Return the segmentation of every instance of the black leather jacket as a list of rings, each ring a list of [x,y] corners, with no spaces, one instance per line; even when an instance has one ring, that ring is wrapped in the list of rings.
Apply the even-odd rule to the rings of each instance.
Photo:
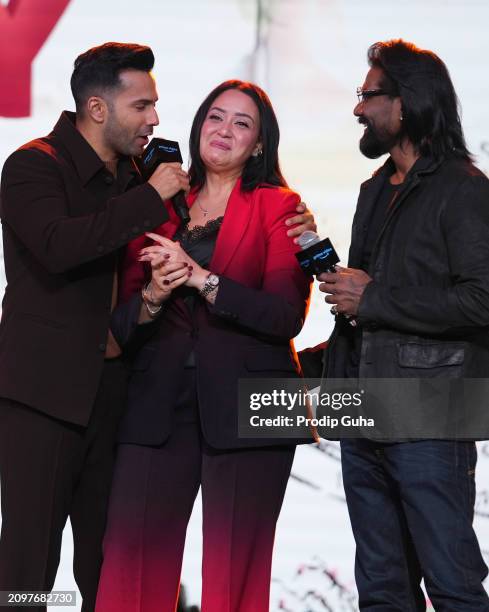
[[[489,377],[489,179],[470,162],[457,159],[437,160],[421,157],[411,169],[395,202],[388,213],[372,253],[369,272],[373,280],[366,288],[360,303],[358,320],[362,331],[362,345],[359,369],[359,378]],[[383,183],[394,170],[392,159],[388,160],[371,179],[362,184],[353,223],[349,267],[359,268],[369,219]],[[351,347],[353,328],[339,315],[324,357],[323,377],[344,378],[345,364]]]

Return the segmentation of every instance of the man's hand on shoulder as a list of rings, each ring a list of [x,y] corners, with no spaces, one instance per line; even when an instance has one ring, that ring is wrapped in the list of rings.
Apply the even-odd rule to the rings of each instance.
[[[324,300],[329,304],[336,305],[336,311],[342,314],[356,316],[358,313],[359,304],[367,285],[373,280],[367,273],[362,270],[351,268],[344,268],[340,266],[336,266],[337,273],[323,273],[318,276],[318,280],[322,281],[319,286],[319,290],[327,294]]]
[[[189,188],[189,181],[188,174],[182,170],[180,163],[163,163],[158,166],[148,181],[148,182],[158,193],[163,200],[169,199],[181,190],[188,192]]]
[[[307,205],[303,202],[301,202],[297,205],[296,210],[299,214],[286,220],[286,226],[296,226],[286,232],[289,237],[299,237],[304,232],[309,230],[316,232],[317,228],[313,214],[308,210]],[[298,244],[298,239],[294,238],[294,243]]]

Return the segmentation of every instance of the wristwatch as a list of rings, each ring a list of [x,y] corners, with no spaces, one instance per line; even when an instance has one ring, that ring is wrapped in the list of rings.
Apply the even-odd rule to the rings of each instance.
[[[202,297],[205,297],[215,290],[219,284],[219,278],[216,274],[210,273],[207,278],[202,289],[199,292]]]

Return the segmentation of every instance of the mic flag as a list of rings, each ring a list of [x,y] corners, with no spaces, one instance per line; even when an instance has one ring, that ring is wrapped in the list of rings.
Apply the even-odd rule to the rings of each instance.
[[[317,275],[323,272],[335,272],[334,265],[340,261],[338,256],[329,238],[321,240],[315,232],[310,231],[306,231],[299,237],[298,242],[302,250],[296,253],[296,257],[301,267],[306,274],[311,275]]]
[[[157,166],[161,163],[170,163],[172,162],[183,163],[183,161],[178,142],[159,138],[153,138],[147,146],[142,157],[142,172],[146,180],[151,177]]]
[[[153,138],[144,151],[140,165],[143,176],[147,181],[160,163],[169,163],[176,162],[181,164],[183,161],[178,142],[159,138]],[[189,210],[186,201],[184,191],[180,191],[172,197],[173,208],[180,219],[185,226],[190,220]]]

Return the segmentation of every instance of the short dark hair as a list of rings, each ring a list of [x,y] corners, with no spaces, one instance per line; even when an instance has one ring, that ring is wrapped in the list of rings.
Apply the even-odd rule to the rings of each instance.
[[[386,82],[381,85],[401,98],[403,120],[401,128],[401,136],[407,137],[421,155],[431,156],[437,159],[444,157],[457,157],[469,160],[472,156],[467,148],[459,115],[459,102],[448,69],[442,60],[432,51],[420,49],[413,44],[399,39],[374,43],[368,50],[368,62],[371,67],[379,67],[384,73]]]
[[[154,65],[154,56],[152,51],[149,47],[137,44],[108,42],[102,45],[94,47],[83,53],[76,58],[70,84],[76,107],[77,112],[82,114],[84,105],[91,95],[99,95],[105,92],[116,89],[121,85],[120,78],[120,72],[127,69],[134,69],[150,73]]]
[[[213,102],[219,95],[228,90],[235,89],[247,95],[253,100],[257,107],[260,119],[260,130],[259,139],[262,145],[262,155],[250,156],[243,170],[241,187],[242,191],[250,191],[262,184],[287,187],[287,183],[281,173],[278,155],[278,148],[280,137],[278,122],[271,103],[266,93],[255,84],[238,80],[229,80],[222,83],[212,90],[199,107],[193,121],[190,135],[189,150],[191,161],[189,172],[191,188],[201,188],[205,182],[206,170],[200,154],[200,136],[203,123]]]

